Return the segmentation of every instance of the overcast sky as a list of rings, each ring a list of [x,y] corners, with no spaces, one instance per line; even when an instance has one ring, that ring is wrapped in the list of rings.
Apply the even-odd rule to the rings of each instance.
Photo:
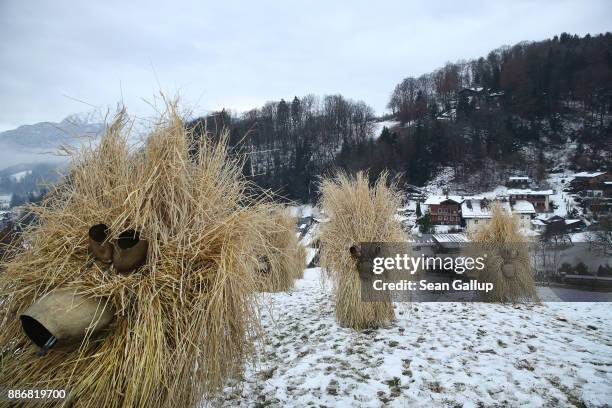
[[[612,1],[478,1],[430,0],[419,2],[295,1],[211,2],[141,1],[0,1],[0,130],[42,121],[58,121],[71,113],[87,111],[93,106],[104,108],[123,100],[130,111],[139,115],[151,115],[151,110],[143,99],[151,101],[160,89],[172,94],[179,93],[183,101],[197,113],[225,107],[241,112],[269,101],[312,93],[323,94],[340,93],[350,98],[364,100],[382,114],[393,86],[406,76],[416,76],[439,67],[448,61],[485,56],[491,49],[525,40],[542,40],[564,31],[583,35],[612,31]]]

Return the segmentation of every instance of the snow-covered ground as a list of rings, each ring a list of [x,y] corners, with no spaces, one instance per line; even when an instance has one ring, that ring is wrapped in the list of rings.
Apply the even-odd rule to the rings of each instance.
[[[374,122],[373,136],[374,140],[379,138],[384,127],[386,127],[390,130],[400,125],[400,121],[381,121],[377,122]]]
[[[430,195],[440,195],[444,194],[444,190],[448,189],[450,193],[452,193],[453,187],[452,181],[454,180],[455,175],[454,171],[452,167],[441,167],[432,179],[423,187],[423,191]]]
[[[386,328],[361,331],[340,327],[335,320],[333,297],[329,289],[321,284],[319,268],[308,269],[290,293],[265,294],[268,306],[262,316],[266,338],[259,364],[250,368],[235,388],[228,387],[220,406],[273,406],[284,407],[311,406],[484,407],[602,407],[612,405],[612,323],[609,319],[612,303],[545,303],[541,305],[502,305],[471,303],[439,303],[399,304],[396,310],[397,321]]]
[[[314,217],[320,217],[320,212],[318,208],[310,204],[303,205],[291,206],[289,208],[290,215],[294,217],[300,218],[313,216]]]

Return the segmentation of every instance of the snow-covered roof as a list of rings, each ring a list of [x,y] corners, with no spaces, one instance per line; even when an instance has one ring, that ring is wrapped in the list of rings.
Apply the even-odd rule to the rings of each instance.
[[[579,223],[583,221],[580,219],[566,219],[565,222],[566,224],[570,224]]]
[[[481,206],[482,200],[465,200],[462,204],[461,208],[462,218],[491,218],[493,205],[496,204],[500,205],[502,209],[508,212],[511,210],[510,205],[507,201],[500,202],[498,201],[490,201],[486,207]],[[467,205],[471,203],[471,208]]]
[[[445,196],[447,195],[433,195],[428,197],[424,203],[424,204],[429,205],[438,205],[443,202],[449,200],[455,201],[456,203],[460,203],[464,200],[461,196],[453,195]]]
[[[433,236],[436,241],[440,243],[465,243],[469,242],[469,241],[465,235],[466,234],[434,234]]]
[[[451,119],[456,116],[456,109],[454,108],[451,109],[443,112],[439,115],[438,114],[437,119]]]
[[[433,235],[429,234],[423,234],[417,233],[421,235],[410,235],[408,239],[407,238],[407,242],[421,244],[425,244],[432,245],[436,243],[433,239]]]
[[[547,221],[551,219],[562,219],[564,218],[560,216],[552,213],[541,213],[543,214],[539,214],[536,218],[543,221]]]
[[[606,172],[581,172],[574,174],[575,179],[576,178],[588,178],[597,177],[601,175],[606,174]]]
[[[474,196],[465,196],[463,197],[463,201],[470,200],[483,200],[488,198],[484,195],[476,195]]]
[[[553,194],[553,190],[542,190],[536,191],[538,190],[524,189],[508,189],[507,192],[508,195],[551,195]]]
[[[536,212],[534,207],[532,203],[528,201],[522,200],[517,200],[512,207],[512,210],[517,213],[524,214],[535,214]]]
[[[530,179],[530,177],[526,176],[512,176],[508,178],[510,179],[508,180],[513,181],[529,181]]]
[[[485,88],[481,87],[466,87],[462,89],[463,91],[467,90],[476,92],[480,92]]]
[[[531,222],[531,224],[538,226],[545,226],[546,224],[545,222],[539,219],[533,219]]]
[[[612,181],[604,181],[604,184],[607,185],[612,185]]]

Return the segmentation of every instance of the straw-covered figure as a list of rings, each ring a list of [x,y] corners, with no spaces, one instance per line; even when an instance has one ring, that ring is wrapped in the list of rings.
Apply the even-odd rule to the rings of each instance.
[[[193,407],[222,388],[229,376],[238,375],[252,352],[258,325],[253,270],[258,261],[254,248],[262,246],[263,231],[270,229],[269,208],[247,192],[252,191],[241,174],[241,161],[229,157],[224,138],[216,144],[203,137],[196,145],[173,104],[169,104],[142,149],[131,151],[128,145],[129,123],[123,111],[118,114],[96,147],[85,147],[73,157],[69,172],[40,206],[33,207],[39,221],[23,234],[24,248],[4,264],[0,286],[0,383],[3,389],[66,389],[67,400],[55,401],[81,407]],[[10,400],[1,399],[0,407],[11,406]]]
[[[360,268],[365,263],[371,263],[374,253],[366,252],[360,247],[361,243],[380,243],[405,241],[405,235],[395,215],[401,201],[400,196],[394,185],[387,186],[387,178],[384,174],[370,187],[367,174],[359,173],[354,177],[339,173],[335,178],[323,180],[321,184],[321,207],[330,220],[322,224],[320,237],[321,253],[321,264],[333,284],[335,292],[335,315],[340,324],[357,329],[381,326],[395,319],[393,304],[390,300],[370,301],[363,301],[361,295],[362,284],[370,286],[366,279],[360,279]]]
[[[492,216],[489,222],[478,229],[472,234],[471,255],[480,256],[486,255],[484,262],[484,269],[478,271],[475,275],[479,282],[493,283],[492,291],[478,293],[481,300],[492,302],[512,302],[539,301],[536,293],[529,253],[529,243],[524,235],[520,232],[518,220],[515,216],[507,212],[500,206],[494,204],[492,210]]]
[[[289,214],[287,209],[279,208],[272,213],[272,224],[269,230],[264,232],[264,246],[259,258],[260,262],[256,270],[256,278],[258,290],[265,292],[282,292],[290,290],[293,286],[295,280],[302,278],[306,260],[305,248],[299,242],[296,231],[296,218]]]

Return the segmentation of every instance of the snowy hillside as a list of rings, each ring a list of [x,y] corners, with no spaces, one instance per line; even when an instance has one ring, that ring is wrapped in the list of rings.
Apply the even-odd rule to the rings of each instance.
[[[225,399],[217,402],[224,406],[336,406],[499,407],[514,406],[537,407],[605,407],[612,403],[612,324],[609,319],[610,303],[549,303],[517,306],[489,304],[439,303],[401,304],[395,309],[398,320],[389,327],[359,332],[338,326],[334,318],[333,297],[328,289],[322,289],[319,268],[308,269],[291,293],[266,294],[270,307],[264,309],[263,319],[266,341],[258,366],[247,371],[242,380],[226,390]]]
[[[400,125],[400,121],[390,120],[385,120],[387,121],[382,121],[374,122],[374,124],[373,135],[374,139],[378,139],[380,136],[382,131],[385,127],[389,129],[390,130],[392,130]]]

